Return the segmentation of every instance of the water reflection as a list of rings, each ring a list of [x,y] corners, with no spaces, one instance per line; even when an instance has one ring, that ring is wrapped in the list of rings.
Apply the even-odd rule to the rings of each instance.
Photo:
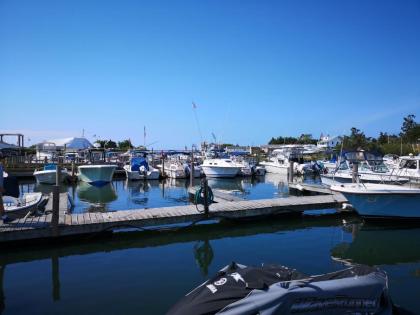
[[[79,200],[87,202],[93,204],[102,204],[109,203],[117,199],[117,195],[111,183],[105,185],[100,187],[94,186],[84,182],[80,182],[78,186],[77,193]]]
[[[420,261],[420,228],[416,227],[396,226],[378,226],[366,224],[355,224],[348,226],[351,227],[353,239],[351,243],[343,242],[334,247],[331,252],[332,257],[347,260],[356,263],[371,265],[377,265],[382,264],[393,265],[403,263],[414,263]]]
[[[207,238],[206,240],[197,242],[194,246],[193,250],[194,252],[194,257],[197,264],[198,265],[203,276],[207,276],[208,274],[208,269],[213,259],[214,254],[209,240]]]

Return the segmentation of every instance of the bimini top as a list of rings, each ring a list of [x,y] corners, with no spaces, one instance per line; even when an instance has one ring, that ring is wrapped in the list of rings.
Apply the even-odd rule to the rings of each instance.
[[[329,188],[333,191],[344,193],[357,194],[420,194],[420,189],[397,185],[380,184],[368,183],[351,183],[347,184],[343,184],[333,185]]]
[[[215,276],[185,295],[179,302],[170,309],[167,315],[200,315],[209,314],[232,315],[246,314],[250,315],[259,314],[269,315],[282,314],[318,315],[325,314],[384,314],[392,314],[392,304],[388,295],[387,278],[385,273],[373,267],[358,265],[342,270],[322,275],[308,276],[297,271],[280,265],[264,265],[260,267],[249,267],[233,263],[224,268]]]

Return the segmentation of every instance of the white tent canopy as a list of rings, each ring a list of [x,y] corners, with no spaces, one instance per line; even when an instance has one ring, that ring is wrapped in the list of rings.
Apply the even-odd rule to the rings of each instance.
[[[56,148],[59,149],[64,149],[64,147],[68,150],[81,150],[91,148],[94,146],[90,143],[90,141],[85,138],[79,137],[81,138],[73,137],[70,138],[54,139],[46,141],[43,142],[38,144],[37,147],[42,147],[44,143],[51,143],[55,144]]]

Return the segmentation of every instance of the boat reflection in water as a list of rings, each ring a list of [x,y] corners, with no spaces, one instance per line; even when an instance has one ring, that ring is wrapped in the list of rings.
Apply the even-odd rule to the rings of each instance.
[[[88,203],[87,211],[92,212],[103,212],[107,211],[107,204],[116,200],[117,199],[117,195],[113,186],[111,183],[106,184],[100,187],[91,185],[82,181],[80,181],[77,188],[77,196],[80,201]]]
[[[420,227],[388,226],[378,226],[362,224],[354,224],[347,227],[352,230],[353,240],[351,243],[340,243],[331,250],[331,256],[336,259],[350,261],[354,263],[373,265],[385,264],[392,265],[406,263],[413,263],[420,262],[420,239],[418,236],[420,233]]]
[[[54,185],[36,183],[33,190],[35,192],[42,192],[44,196],[45,195],[48,195],[53,193]],[[68,191],[68,186],[64,184],[59,185],[60,193],[64,193]]]

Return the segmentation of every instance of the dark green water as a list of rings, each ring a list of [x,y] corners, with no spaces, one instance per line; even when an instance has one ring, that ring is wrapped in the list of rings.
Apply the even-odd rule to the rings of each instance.
[[[186,228],[178,231],[116,233],[107,237],[87,237],[70,243],[54,245],[32,246],[17,249],[9,248],[2,249],[0,264],[2,268],[0,280],[1,286],[0,300],[3,314],[162,314],[184,294],[232,261],[250,265],[265,263],[280,263],[310,274],[325,273],[343,268],[343,259],[355,262],[378,266],[388,272],[390,290],[394,302],[417,314],[420,314],[420,226],[381,226],[363,223],[356,217],[344,217],[347,223],[343,224],[343,217],[336,214],[329,214],[321,216],[308,214],[298,218],[281,218],[255,222],[209,224]],[[270,194],[282,195],[284,186],[265,182],[253,183],[240,193],[248,191],[247,196],[256,198]],[[185,186],[170,192],[173,199],[177,201]],[[113,210],[117,205],[127,205],[119,197],[111,203]]]

